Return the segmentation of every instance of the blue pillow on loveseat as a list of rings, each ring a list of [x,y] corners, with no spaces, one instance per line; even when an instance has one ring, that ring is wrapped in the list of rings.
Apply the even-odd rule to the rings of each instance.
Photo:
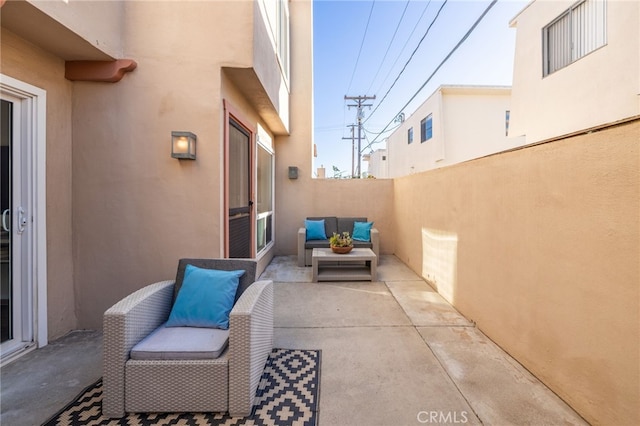
[[[325,220],[311,220],[305,219],[306,239],[307,241],[312,240],[322,240],[327,239],[325,232]]]
[[[354,222],[354,228],[352,238],[358,241],[369,242],[371,241],[370,234],[371,229],[374,222]]]

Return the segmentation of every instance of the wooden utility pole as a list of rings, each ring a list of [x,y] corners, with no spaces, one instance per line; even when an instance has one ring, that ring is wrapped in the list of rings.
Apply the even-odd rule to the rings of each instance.
[[[341,139],[345,140],[349,140],[349,138],[352,142],[351,154],[352,158],[351,165],[352,166],[351,171],[351,178],[355,177],[354,176],[354,155],[355,149],[354,142],[355,144],[354,130],[355,124],[351,124],[353,125],[349,125],[346,127],[351,127],[351,137],[344,137]]]
[[[361,150],[362,128],[362,122],[364,115],[363,107],[370,107],[373,105],[363,103],[367,100],[372,100],[376,98],[376,96],[346,96],[345,94],[344,100],[351,100],[357,103],[348,105],[348,107],[357,107],[358,133],[358,147],[357,151],[358,155],[358,160],[357,175],[359,179],[361,176]]]

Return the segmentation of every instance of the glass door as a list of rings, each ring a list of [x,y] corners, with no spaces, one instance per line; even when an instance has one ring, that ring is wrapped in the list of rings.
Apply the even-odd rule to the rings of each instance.
[[[13,103],[1,99],[0,150],[1,157],[0,168],[0,208],[2,212],[2,223],[0,229],[0,333],[2,345],[13,339],[13,318],[11,278],[11,211],[11,190],[12,186],[11,177],[11,155],[12,111]]]
[[[4,94],[1,99],[0,144],[1,155],[0,168],[0,208],[2,213],[0,229],[0,357],[3,359],[33,343],[32,314],[30,301],[32,296],[24,266],[28,250],[27,238],[28,234],[27,228],[26,195],[24,191],[23,163],[26,159],[23,144],[19,143],[21,131],[21,100]]]

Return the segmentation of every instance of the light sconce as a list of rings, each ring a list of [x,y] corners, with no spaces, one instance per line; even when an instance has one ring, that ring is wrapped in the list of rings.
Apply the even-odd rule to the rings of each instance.
[[[191,132],[177,131],[171,131],[171,157],[178,159],[183,159],[196,160],[196,144],[197,136]]]

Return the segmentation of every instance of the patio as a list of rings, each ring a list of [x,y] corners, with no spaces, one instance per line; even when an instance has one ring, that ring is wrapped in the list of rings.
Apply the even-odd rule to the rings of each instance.
[[[340,282],[311,283],[311,268],[298,267],[294,256],[275,257],[260,278],[274,280],[276,312],[275,325],[275,347],[322,349],[319,425],[393,425],[462,423],[475,424],[587,424],[573,410],[460,314],[417,275],[395,257],[386,255],[380,258],[377,282],[344,283]],[[2,368],[2,411],[0,423],[4,425],[39,425],[101,375],[101,336],[99,332],[83,331],[72,333]]]

